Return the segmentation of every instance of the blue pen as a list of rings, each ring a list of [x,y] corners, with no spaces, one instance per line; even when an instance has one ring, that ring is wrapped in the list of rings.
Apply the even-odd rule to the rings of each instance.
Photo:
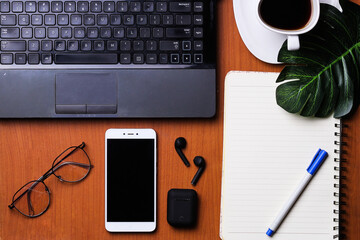
[[[297,200],[308,184],[328,155],[326,151],[319,149],[315,155],[312,161],[307,169],[307,171],[305,175],[300,183],[294,192],[278,214],[277,216],[266,233],[268,236],[272,236],[284,219]]]

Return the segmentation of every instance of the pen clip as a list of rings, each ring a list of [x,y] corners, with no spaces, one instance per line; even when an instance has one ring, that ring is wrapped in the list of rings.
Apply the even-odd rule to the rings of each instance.
[[[314,175],[321,165],[327,156],[328,155],[327,152],[319,148],[312,160],[308,168],[307,167],[307,172],[312,175]]]

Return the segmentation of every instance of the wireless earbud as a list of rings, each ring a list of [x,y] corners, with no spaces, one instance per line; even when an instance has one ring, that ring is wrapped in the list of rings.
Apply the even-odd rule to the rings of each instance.
[[[187,159],[183,153],[182,150],[183,149],[186,147],[186,142],[185,138],[181,137],[180,137],[175,140],[175,149],[178,154],[186,166],[189,167],[190,165],[189,161]]]
[[[195,186],[199,179],[205,168],[205,162],[204,158],[200,156],[196,156],[193,161],[194,161],[194,164],[199,167],[199,168],[191,182],[191,184]]]

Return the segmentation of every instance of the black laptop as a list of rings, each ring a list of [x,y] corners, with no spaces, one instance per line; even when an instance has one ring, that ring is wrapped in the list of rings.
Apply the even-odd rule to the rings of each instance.
[[[0,118],[85,118],[89,117],[114,118],[138,118],[149,117],[158,118],[167,117],[172,118],[185,117],[207,118],[214,116],[216,109],[216,83],[215,4],[214,0],[175,1],[171,0],[85,1],[35,1],[0,1]]]

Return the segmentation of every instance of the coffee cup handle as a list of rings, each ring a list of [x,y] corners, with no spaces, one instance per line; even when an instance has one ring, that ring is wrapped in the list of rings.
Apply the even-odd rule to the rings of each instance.
[[[288,35],[287,40],[287,47],[288,51],[295,51],[300,49],[300,47],[299,36],[297,35]]]

